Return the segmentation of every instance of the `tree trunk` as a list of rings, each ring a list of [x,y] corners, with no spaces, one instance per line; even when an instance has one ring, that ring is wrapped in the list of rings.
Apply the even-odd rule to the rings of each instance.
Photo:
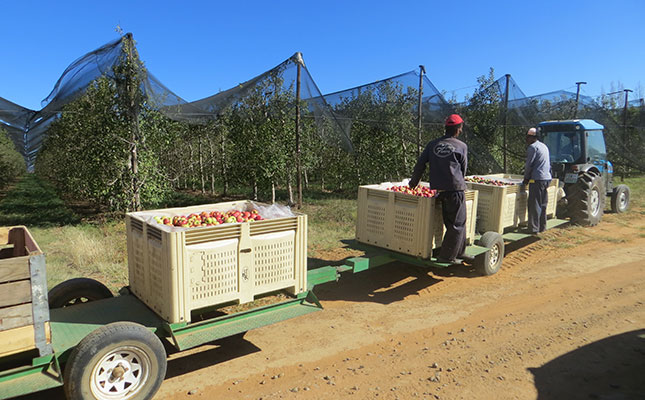
[[[191,188],[194,192],[195,188],[195,182],[194,178],[195,174],[194,168],[194,164],[193,159],[194,161],[194,155],[192,143],[189,142],[188,147],[189,145],[189,157],[191,176],[190,178]]]
[[[180,170],[178,173],[178,179],[181,185],[181,180],[179,180],[179,177],[183,178],[183,184],[182,189],[186,189],[187,185],[185,170],[184,165],[183,157],[178,157],[179,159]]]
[[[132,142],[130,152],[131,170],[132,174],[131,183],[132,195],[131,206],[133,211],[138,211],[140,207],[140,201],[138,187],[138,161],[136,135],[133,131],[132,136]]]
[[[211,183],[211,192],[214,196],[215,192],[214,180],[215,178],[215,160],[214,155],[213,144],[210,136],[209,135],[208,140],[210,152],[210,161],[211,166],[210,170],[211,174],[210,173]]]
[[[227,196],[228,192],[228,183],[227,168],[226,161],[225,142],[224,135],[222,132],[221,139],[221,174],[223,181],[223,196]]]
[[[272,178],[272,203],[275,203],[276,201],[276,188],[274,180]]]
[[[408,172],[407,150],[407,147],[404,140],[402,138],[401,141],[403,152],[403,158],[404,174],[407,174]]]
[[[295,204],[293,197],[293,189],[291,179],[291,174],[289,171],[287,174],[287,182],[289,201],[288,199],[290,207],[291,206]]]
[[[198,142],[199,162],[200,171],[201,185],[201,190],[202,194],[205,194],[205,178],[203,161],[202,150],[202,141],[201,137],[202,136],[198,137]]]
[[[306,167],[303,171],[304,179],[304,186],[305,190],[308,189],[308,183],[309,185],[307,169]]]
[[[257,201],[258,199],[258,189],[257,180],[254,175],[253,180],[253,194],[252,196],[253,200]]]

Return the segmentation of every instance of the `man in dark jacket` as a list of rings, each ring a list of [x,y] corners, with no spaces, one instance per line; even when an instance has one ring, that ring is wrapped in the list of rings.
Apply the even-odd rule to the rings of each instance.
[[[430,188],[439,191],[438,199],[442,202],[443,219],[446,231],[441,248],[438,261],[443,262],[460,263],[466,244],[466,207],[464,193],[466,186],[464,179],[466,174],[468,149],[466,144],[457,138],[463,130],[463,120],[458,114],[452,114],[445,121],[445,135],[428,143],[416,164],[408,186],[412,188],[416,187],[426,169],[426,164],[429,165],[430,175],[429,180]]]

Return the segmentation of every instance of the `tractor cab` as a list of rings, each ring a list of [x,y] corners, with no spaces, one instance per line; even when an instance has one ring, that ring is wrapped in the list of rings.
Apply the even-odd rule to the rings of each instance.
[[[608,159],[603,132],[604,126],[592,120],[587,119],[571,120],[546,121],[539,124],[537,128],[540,139],[549,149],[552,173],[553,177],[559,179],[566,195],[558,206],[560,216],[570,217],[572,222],[582,225],[596,225],[600,220],[604,212],[606,196],[611,196],[612,211],[620,213],[628,209],[630,191],[626,185],[613,186],[613,166]]]
[[[613,166],[607,159],[607,153],[603,133],[604,126],[592,120],[565,120],[563,121],[550,121],[539,123],[538,129],[541,139],[549,149],[553,176],[565,184],[573,184],[577,182],[579,174],[591,170],[602,176],[603,185],[606,192],[611,193],[613,189]]]

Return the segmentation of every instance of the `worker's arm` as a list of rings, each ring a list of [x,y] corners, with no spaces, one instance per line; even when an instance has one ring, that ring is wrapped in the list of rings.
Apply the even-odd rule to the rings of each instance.
[[[463,176],[466,177],[467,168],[468,160],[468,149],[466,145],[465,150],[462,159],[460,163]]]
[[[523,182],[526,186],[531,178],[531,177],[533,170],[533,165],[535,158],[536,154],[536,150],[534,146],[529,146],[527,150],[527,154],[524,173],[524,180]]]
[[[427,146],[419,157],[414,169],[408,185],[411,188],[415,188],[418,184],[426,168],[426,164],[429,163],[429,146]]]

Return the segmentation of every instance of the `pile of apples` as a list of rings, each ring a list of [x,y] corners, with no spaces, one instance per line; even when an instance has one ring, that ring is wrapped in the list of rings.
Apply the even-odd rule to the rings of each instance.
[[[423,197],[435,197],[438,191],[431,189],[425,186],[419,185],[413,189],[408,186],[393,186],[387,189],[388,190],[396,192],[408,194]]]
[[[235,223],[264,220],[256,209],[249,211],[245,211],[233,210],[223,213],[219,211],[213,211],[211,212],[205,211],[198,214],[194,213],[184,216],[176,216],[172,217],[164,216],[155,216],[154,218],[157,223],[170,226],[188,228],[212,226],[228,223]]]
[[[516,185],[516,183],[507,181],[503,181],[487,178],[476,176],[465,177],[465,181],[481,184],[484,184],[498,186],[509,186]]]

